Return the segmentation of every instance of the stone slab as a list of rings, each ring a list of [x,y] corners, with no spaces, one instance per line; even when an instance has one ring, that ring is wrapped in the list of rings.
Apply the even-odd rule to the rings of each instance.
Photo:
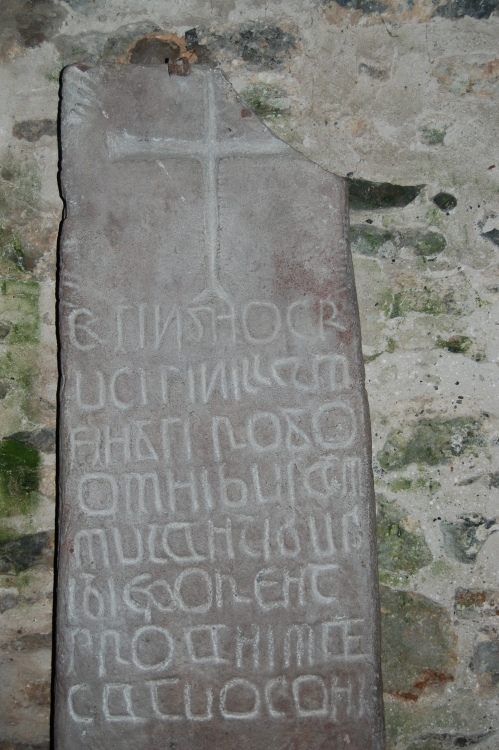
[[[274,137],[237,97],[220,72],[195,68],[189,77],[169,76],[162,66],[79,66],[65,70],[61,106],[62,160],[61,181],[66,208],[60,246],[59,319],[61,345],[60,500],[56,676],[55,745],[58,750],[94,748],[197,750],[202,748],[380,750],[383,745],[372,475],[370,468],[370,434],[354,282],[348,245],[347,199],[344,183]]]

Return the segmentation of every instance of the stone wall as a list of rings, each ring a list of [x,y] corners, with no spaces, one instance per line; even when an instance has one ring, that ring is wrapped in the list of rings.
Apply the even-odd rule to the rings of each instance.
[[[383,629],[383,659],[388,749],[393,750],[433,750],[476,745],[482,750],[497,748],[499,732],[499,549],[499,403],[497,397],[499,342],[499,117],[498,0],[311,0],[304,2],[217,0],[209,4],[196,0],[3,0],[0,6],[0,679],[0,750],[41,750],[49,747],[53,559],[55,514],[55,443],[57,372],[55,317],[56,242],[62,208],[57,185],[57,113],[60,68],[74,61],[173,64],[178,60],[220,66],[248,104],[277,135],[326,169],[349,178],[352,240],[373,431]]]

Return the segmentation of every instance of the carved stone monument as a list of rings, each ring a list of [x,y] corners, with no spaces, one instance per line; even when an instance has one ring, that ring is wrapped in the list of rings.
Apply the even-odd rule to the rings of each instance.
[[[60,277],[61,399],[60,502],[55,735],[56,750],[91,748],[200,750],[206,748],[245,750],[379,750],[383,747],[373,497],[370,463],[370,436],[355,291],[347,238],[347,205],[345,184],[273,136],[239,99],[220,72],[195,68],[189,77],[169,76],[165,66],[76,66],[65,70],[62,97],[62,185],[66,206],[61,242]]]

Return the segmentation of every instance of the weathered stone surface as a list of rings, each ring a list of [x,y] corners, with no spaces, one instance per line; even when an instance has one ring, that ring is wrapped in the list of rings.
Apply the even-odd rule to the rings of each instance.
[[[19,591],[14,588],[0,588],[0,614],[12,608],[17,605],[19,596]]]
[[[384,496],[378,496],[377,501],[377,524],[378,550],[378,565],[383,574],[390,574],[402,572],[410,574],[427,565],[432,561],[432,556],[422,533],[413,522],[409,522],[408,516],[396,503],[388,501]]]
[[[470,618],[478,616],[495,617],[499,616],[499,592],[494,590],[472,589],[458,588],[455,593],[455,612],[458,617],[465,618]]]
[[[435,204],[444,212],[449,211],[455,208],[457,204],[457,200],[454,195],[444,192],[439,192],[432,199]]]
[[[52,37],[58,30],[67,14],[66,9],[52,0],[5,0],[0,7],[0,62],[14,57],[24,47],[28,48],[37,47]]]
[[[481,423],[471,418],[459,417],[449,420],[436,420],[422,419],[417,422],[411,431],[397,430],[389,435],[383,449],[378,455],[378,459],[382,468],[386,470],[399,469],[415,462],[435,465],[447,461],[454,456],[460,456],[471,446],[483,444],[483,438],[481,434]]]
[[[455,649],[456,637],[451,624],[451,618],[445,609],[436,602],[424,596],[407,591],[394,590],[382,585],[380,590],[381,602],[383,643],[384,687],[385,691],[401,699],[415,702],[427,691],[454,681],[456,653]]]
[[[44,136],[49,136],[53,137],[57,136],[57,123],[55,120],[47,119],[43,119],[39,120],[29,120],[18,122],[13,126],[13,136],[18,139],[25,140],[29,142],[37,141]]]
[[[478,685],[483,688],[487,688],[496,687],[499,683],[499,637],[496,629],[490,626],[480,629],[476,637],[474,645],[473,654],[470,666],[477,676]]]
[[[442,521],[441,525],[443,538],[443,547],[447,554],[461,562],[471,564],[474,562],[480,549],[483,545],[490,534],[497,530],[497,519],[488,519],[479,514],[464,514],[458,517],[457,521]]]
[[[140,749],[216,747],[375,750],[382,748],[373,504],[368,425],[358,320],[347,238],[346,185],[275,138],[238,99],[220,72],[197,69],[187,78],[169,77],[162,66],[78,66],[65,71],[62,108],[62,182],[67,211],[61,242],[60,330],[62,339],[61,498],[55,734],[56,749],[102,746]]]
[[[24,536],[0,545],[0,573],[16,573],[27,569],[35,564],[48,548],[53,547],[53,533],[47,531],[43,531],[33,534]]]
[[[19,634],[19,637],[7,643],[2,649],[13,652],[36,651],[40,649],[52,649],[52,632],[48,633],[35,633]]]
[[[227,30],[221,35],[214,35],[212,39],[208,39],[208,47],[217,46],[227,51],[232,55],[239,57],[247,63],[267,68],[273,68],[285,64],[296,51],[298,43],[295,33],[296,30],[284,29],[279,26],[260,22],[249,25],[240,26]]]
[[[378,183],[356,178],[348,178],[348,187],[350,203],[353,208],[368,209],[377,209],[393,207],[403,207],[414,201],[425,185],[399,185],[388,183]]]
[[[54,428],[43,428],[39,430],[31,432],[27,431],[18,432],[8,436],[6,436],[5,440],[14,440],[31,446],[44,453],[51,453],[55,451],[55,442],[56,432]]]
[[[497,10],[499,4],[497,0],[447,0],[444,4],[437,7],[436,14],[450,18],[460,18],[466,15],[480,19],[485,19],[490,17],[491,13]]]

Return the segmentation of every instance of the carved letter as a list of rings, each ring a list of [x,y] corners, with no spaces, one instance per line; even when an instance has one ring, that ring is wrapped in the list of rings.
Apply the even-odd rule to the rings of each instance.
[[[224,625],[218,624],[216,625],[202,625],[195,627],[187,628],[184,634],[189,656],[192,662],[199,663],[220,664],[228,661],[220,656],[219,631],[228,628]]]
[[[279,334],[281,329],[281,316],[278,308],[274,303],[262,301],[253,301],[245,305],[242,316],[242,325],[244,336],[249,343],[256,344],[264,344],[269,343],[275,340]],[[268,311],[266,315],[266,321],[262,321],[258,315],[255,328],[255,334],[250,331],[249,320],[253,312],[257,313],[258,310],[263,311]],[[260,333],[266,329],[270,331],[261,335],[255,335],[257,331]]]
[[[68,317],[69,329],[69,336],[71,344],[81,351],[89,351],[97,347],[99,344],[104,343],[96,333],[89,326],[98,321],[89,309],[81,308],[71,311]],[[81,322],[80,319],[87,317],[88,323]]]
[[[259,690],[254,684],[243,678],[234,678],[226,683],[223,687],[220,693],[220,711],[223,717],[229,719],[251,719],[255,718],[259,715],[261,702]],[[249,691],[253,697],[253,705],[247,712],[240,712],[230,711],[227,707],[229,692],[238,689]]]
[[[131,645],[132,659],[135,666],[139,669],[146,671],[161,671],[167,668],[170,664],[173,658],[174,650],[174,642],[169,632],[166,628],[160,628],[152,625],[140,627],[135,633]],[[144,660],[144,652],[148,657],[147,661]]]
[[[345,403],[339,401],[324,403],[313,415],[313,421],[314,437],[318,446],[324,450],[335,450],[348,447],[353,443],[356,431],[355,415],[351,406]]]
[[[160,710],[159,703],[158,689],[162,687],[173,686],[178,685],[180,679],[176,678],[169,678],[165,679],[148,682],[151,693],[151,700],[155,717],[165,721],[179,721],[182,717],[177,714],[167,714]]]
[[[94,554],[94,543],[99,542],[100,550],[100,564],[104,567],[110,568],[108,548],[105,532],[99,528],[84,530],[80,530],[76,535],[74,541],[74,547],[75,563],[77,568],[81,567],[85,564],[83,560],[83,542],[85,542],[86,552],[86,564],[94,566],[96,562],[96,558]]]
[[[166,523],[162,538],[162,542],[165,553],[173,560],[177,563],[184,564],[192,564],[204,561],[206,558],[196,552],[192,536],[192,524],[186,522]],[[177,533],[177,539],[180,538],[180,546],[183,546],[187,551],[183,554],[176,553],[171,549],[170,539],[170,535]]]
[[[68,710],[71,717],[76,723],[90,724],[94,722],[94,718],[90,716],[85,716],[77,713],[74,706],[74,699],[77,694],[78,693],[86,690],[90,692],[90,686],[84,683],[70,686],[68,693]]]
[[[81,508],[90,516],[108,516],[112,515],[116,512],[118,501],[118,487],[114,476],[107,474],[94,473],[92,474],[86,474],[81,477],[78,486],[78,500]]]
[[[312,717],[327,716],[328,710],[328,693],[326,685],[321,677],[314,675],[304,675],[296,678],[293,682],[292,689],[296,710],[298,717]],[[317,708],[310,708],[310,698],[304,702],[302,699],[302,691],[307,685],[311,687],[315,698],[319,697]],[[319,696],[316,695],[319,691]]]
[[[180,573],[175,580],[174,589],[179,607],[183,612],[196,613],[206,613],[211,609],[213,601],[213,589],[212,582],[208,574],[205,570],[198,568],[187,568]],[[204,589],[205,601],[199,604],[191,604],[189,600],[193,593],[188,591],[190,586],[186,585],[186,591],[182,594],[182,588],[188,578],[199,580]],[[196,594],[198,593],[199,583],[196,587]],[[187,595],[188,601],[185,600]]]

